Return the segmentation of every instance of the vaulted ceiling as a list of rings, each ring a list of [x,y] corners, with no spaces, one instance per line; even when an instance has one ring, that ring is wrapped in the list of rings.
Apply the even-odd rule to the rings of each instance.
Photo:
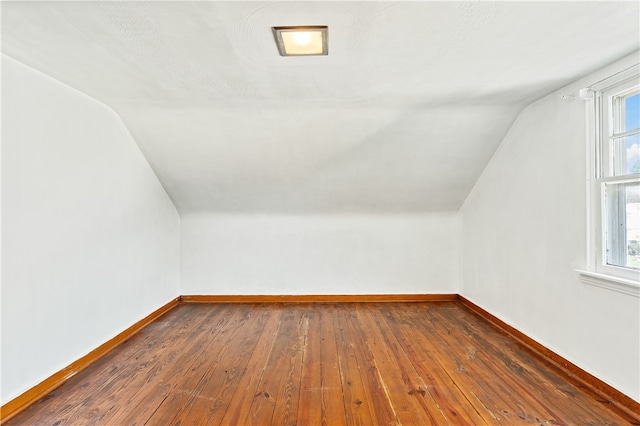
[[[458,210],[518,113],[525,105],[565,84],[639,48],[639,2],[221,2],[213,1],[103,2],[2,2],[2,52],[109,105],[120,115],[169,194],[180,211],[304,213],[349,212],[387,213]],[[270,28],[285,25],[329,25],[329,56],[280,58]]]

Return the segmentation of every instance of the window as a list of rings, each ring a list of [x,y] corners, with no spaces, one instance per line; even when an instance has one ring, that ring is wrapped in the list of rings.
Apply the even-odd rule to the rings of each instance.
[[[635,286],[640,276],[640,66],[635,66],[591,86],[586,92],[589,102],[591,154],[590,162],[592,166],[589,187],[591,200],[589,270],[597,275],[608,277],[623,284]]]

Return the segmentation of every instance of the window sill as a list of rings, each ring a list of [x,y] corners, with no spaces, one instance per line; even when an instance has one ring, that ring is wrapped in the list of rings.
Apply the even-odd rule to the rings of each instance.
[[[583,283],[611,290],[640,298],[640,283],[636,281],[631,280],[589,271],[579,270],[575,270],[580,274],[580,278]]]

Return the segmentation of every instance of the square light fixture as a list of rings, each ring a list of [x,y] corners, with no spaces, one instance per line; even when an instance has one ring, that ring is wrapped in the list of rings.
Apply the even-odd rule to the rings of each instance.
[[[278,49],[281,56],[303,56],[328,55],[328,26],[290,26],[288,27],[274,27],[272,28]]]

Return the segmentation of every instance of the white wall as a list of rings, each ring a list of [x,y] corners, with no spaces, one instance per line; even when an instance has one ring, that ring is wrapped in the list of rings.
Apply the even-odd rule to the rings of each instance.
[[[637,53],[529,105],[520,115],[460,210],[461,294],[511,325],[628,395],[640,401],[640,300],[635,297],[583,284],[573,268],[586,268],[586,142],[585,105],[577,96],[577,91],[637,62]],[[561,99],[562,94],[576,94],[576,100],[568,101]]]
[[[118,116],[104,105],[3,55],[2,60],[2,266],[2,404],[6,402],[92,350],[178,295],[179,285],[179,215]]]
[[[182,259],[181,294],[291,295],[321,294],[457,293],[457,220],[455,212],[442,214],[369,216],[363,215],[311,215],[307,216],[233,215],[194,214],[182,216]]]

